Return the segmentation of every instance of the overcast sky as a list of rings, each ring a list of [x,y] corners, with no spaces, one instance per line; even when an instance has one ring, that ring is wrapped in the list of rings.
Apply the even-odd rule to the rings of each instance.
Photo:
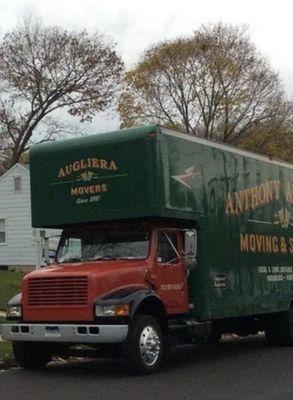
[[[117,43],[119,51],[128,66],[135,62],[141,52],[151,44],[162,40],[190,34],[202,24],[220,21],[235,24],[247,24],[250,36],[260,52],[267,57],[271,64],[280,74],[285,86],[288,96],[293,98],[293,0],[283,0],[196,0],[108,0],[0,0],[0,28],[2,33],[12,28],[21,21],[22,17],[30,14],[40,17],[45,24],[56,24],[67,28],[78,29],[86,28],[91,31],[96,30],[105,34],[114,39]],[[95,124],[95,130],[107,130],[117,128],[117,118],[111,120],[106,116],[101,116]]]

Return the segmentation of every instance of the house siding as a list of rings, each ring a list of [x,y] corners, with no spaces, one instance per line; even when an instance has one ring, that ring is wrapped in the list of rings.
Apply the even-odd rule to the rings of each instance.
[[[30,188],[30,182],[29,171],[24,167],[19,164],[17,164],[0,178],[0,219],[5,218],[6,228],[6,244],[0,244],[0,266],[35,266],[38,259],[37,255],[38,249],[37,240],[39,237],[39,230],[31,228],[31,211]],[[14,177],[21,177],[21,192],[15,192],[14,187]],[[49,232],[47,229],[46,234],[53,234],[59,232],[53,231]]]

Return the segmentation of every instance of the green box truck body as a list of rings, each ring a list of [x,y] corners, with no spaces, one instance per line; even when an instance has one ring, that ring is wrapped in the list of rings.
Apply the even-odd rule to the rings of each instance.
[[[287,308],[293,297],[293,167],[288,164],[272,161],[266,158],[188,135],[153,126],[149,126],[83,138],[35,146],[31,153],[31,172],[32,210],[33,226],[59,228],[67,225],[105,220],[137,218],[168,218],[194,225],[198,231],[198,246],[197,267],[190,275],[189,280],[191,301],[194,305],[193,313],[202,320],[209,319],[274,312]]]

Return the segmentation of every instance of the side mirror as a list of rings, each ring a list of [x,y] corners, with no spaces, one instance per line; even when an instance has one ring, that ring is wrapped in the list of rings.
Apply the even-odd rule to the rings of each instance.
[[[190,270],[194,270],[196,266],[197,262],[196,258],[197,254],[197,232],[194,228],[190,230],[186,230],[185,233],[185,245],[184,256],[186,267]]]

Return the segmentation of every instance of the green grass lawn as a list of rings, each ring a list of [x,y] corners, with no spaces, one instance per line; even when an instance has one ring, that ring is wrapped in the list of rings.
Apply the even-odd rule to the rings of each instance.
[[[12,352],[12,348],[11,343],[3,341],[0,341],[0,367],[1,365],[1,361],[12,360],[14,357]],[[1,317],[0,318],[0,324],[4,323],[6,322],[5,318]]]
[[[1,271],[0,269],[0,310],[6,310],[6,307],[8,300],[21,291],[21,285],[22,279],[25,274],[26,273],[21,272],[9,271]]]
[[[0,361],[10,360],[14,359],[11,343],[3,341],[0,341]]]
[[[22,272],[8,271],[4,271],[0,270],[0,310],[6,310],[6,307],[8,300],[21,291],[21,286],[22,278],[26,274]],[[0,367],[4,365],[10,365],[12,360],[14,359],[12,351],[11,343],[3,341],[0,341]],[[5,318],[0,317],[0,324],[1,324],[6,322]]]

